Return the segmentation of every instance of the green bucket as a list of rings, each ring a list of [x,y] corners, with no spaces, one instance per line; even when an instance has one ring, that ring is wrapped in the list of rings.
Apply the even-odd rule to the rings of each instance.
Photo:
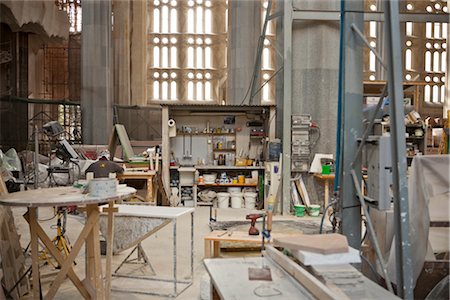
[[[329,165],[322,165],[322,174],[330,174],[331,172],[331,166]]]
[[[295,216],[299,217],[303,217],[305,214],[305,206],[303,205],[296,205],[295,207],[294,205],[295,212]]]
[[[308,208],[308,214],[311,216],[319,216],[320,210],[320,205],[310,205]]]

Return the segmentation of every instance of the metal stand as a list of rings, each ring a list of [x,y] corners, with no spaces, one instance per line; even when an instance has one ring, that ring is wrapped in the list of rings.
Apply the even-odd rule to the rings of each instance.
[[[124,264],[142,264],[147,266],[150,268],[153,275],[157,275],[148,258],[148,257],[145,252],[141,245],[141,243],[138,243],[137,245],[121,263],[116,269],[113,274],[113,276],[119,276],[118,272]],[[136,250],[137,252],[137,258],[131,259],[129,259],[131,256]]]
[[[363,2],[347,1],[342,1],[341,12],[341,69],[340,95],[342,111],[340,116],[342,120],[340,127],[340,146],[343,150],[340,158],[341,166],[338,181],[341,188],[341,232],[347,236],[352,247],[359,248],[361,236],[361,206],[367,221],[368,231],[389,290],[393,291],[386,267],[367,208],[366,199],[359,187],[361,180],[361,153],[376,116],[386,95],[389,96],[390,103],[392,171],[396,250],[397,294],[404,299],[413,299],[412,262],[410,254],[408,203],[408,194],[406,178],[405,133],[403,106],[402,70],[400,25],[398,1],[384,1],[385,54],[386,58],[384,63],[379,54],[369,44],[362,34],[363,28],[364,6]],[[377,58],[386,69],[389,84],[383,91],[375,111],[372,116],[365,132],[362,131],[362,102],[363,98],[362,67],[362,49],[363,43],[369,46]]]
[[[191,239],[190,246],[191,250],[190,265],[190,280],[178,280],[177,271],[177,220],[175,219],[172,220],[173,228],[173,275],[172,279],[157,278],[153,277],[145,276],[132,275],[122,274],[116,272],[121,268],[124,263],[131,262],[128,259],[136,249],[138,252],[138,257],[141,250],[140,254],[144,260],[144,262],[148,262],[148,258],[139,243],[125,259],[113,274],[114,277],[118,277],[134,279],[157,281],[164,282],[173,283],[173,293],[163,293],[129,289],[112,288],[113,291],[133,293],[139,294],[152,295],[167,297],[176,297],[192,285],[194,272],[193,270],[194,250],[194,216],[192,211],[191,214]],[[178,289],[180,284],[186,285],[182,289]],[[154,274],[156,274],[151,266],[150,265]]]

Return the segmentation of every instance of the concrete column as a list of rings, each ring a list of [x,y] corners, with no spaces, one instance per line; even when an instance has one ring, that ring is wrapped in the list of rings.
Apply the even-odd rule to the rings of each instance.
[[[229,1],[229,31],[228,35],[229,39],[228,58],[228,83],[227,92],[228,104],[232,104],[240,105],[249,88],[254,66],[259,36],[261,32],[261,2],[258,0],[249,0],[247,1]],[[250,96],[248,94],[245,103],[248,103]]]
[[[294,21],[292,43],[293,62],[292,67],[292,114],[310,114],[313,121],[317,122],[321,130],[321,136],[315,147],[311,149],[313,153],[335,153],[336,141],[337,108],[338,90],[339,48],[339,21]],[[294,7],[308,10],[339,10],[339,2],[331,0],[325,1],[294,1]]]
[[[112,116],[113,95],[112,84],[112,70],[111,27],[111,0],[83,0],[83,18],[82,31],[81,64],[82,72],[81,95],[83,143],[87,144],[107,144],[112,127]]]
[[[130,72],[131,76],[130,80],[131,90],[131,103],[134,105],[147,105],[147,30],[148,26],[147,9],[147,1],[140,0],[131,2],[131,28],[132,26],[131,35],[131,43],[130,47],[131,61],[131,67]]]
[[[131,4],[129,0],[113,0],[114,23],[112,35],[113,45],[114,75],[113,83],[114,81],[114,103],[124,105],[130,105],[130,33],[131,29],[130,14],[130,8]]]

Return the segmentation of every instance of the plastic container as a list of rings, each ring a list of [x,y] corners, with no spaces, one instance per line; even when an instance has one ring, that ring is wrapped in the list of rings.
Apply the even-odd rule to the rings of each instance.
[[[305,214],[305,206],[303,205],[296,205],[294,206],[295,212],[295,216],[299,217],[303,217]]]
[[[245,176],[243,175],[238,175],[238,183],[241,184],[245,184]]]
[[[255,209],[256,199],[258,194],[254,192],[246,192],[248,193],[244,193],[245,204],[245,208],[250,209]]]
[[[236,193],[241,193],[241,188],[239,187],[228,187],[227,192],[231,194]]]
[[[231,196],[231,207],[234,208],[241,208],[242,204],[243,197],[242,199],[243,194],[241,193],[232,193]]]
[[[204,183],[211,184],[215,183],[216,177],[217,179],[217,175],[216,173],[213,173],[209,174],[203,174],[204,182]]]
[[[319,216],[320,210],[320,205],[310,205],[308,208],[308,214],[311,216]]]
[[[227,208],[229,207],[229,203],[230,195],[229,193],[225,193],[219,192],[221,193],[217,193],[218,207],[219,208]]]

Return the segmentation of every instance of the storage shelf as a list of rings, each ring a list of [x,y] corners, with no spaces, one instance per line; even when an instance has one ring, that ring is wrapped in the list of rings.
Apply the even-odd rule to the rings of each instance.
[[[235,149],[213,149],[214,152],[234,152],[237,150]]]
[[[201,132],[195,133],[181,132],[177,132],[177,135],[181,135],[204,136],[233,136],[236,134],[234,133],[205,133]]]
[[[263,169],[266,167],[262,166],[224,166],[206,165],[196,165],[195,168],[199,170],[256,170]]]
[[[211,184],[199,183],[196,185],[203,187],[255,187],[258,185],[256,184]]]

